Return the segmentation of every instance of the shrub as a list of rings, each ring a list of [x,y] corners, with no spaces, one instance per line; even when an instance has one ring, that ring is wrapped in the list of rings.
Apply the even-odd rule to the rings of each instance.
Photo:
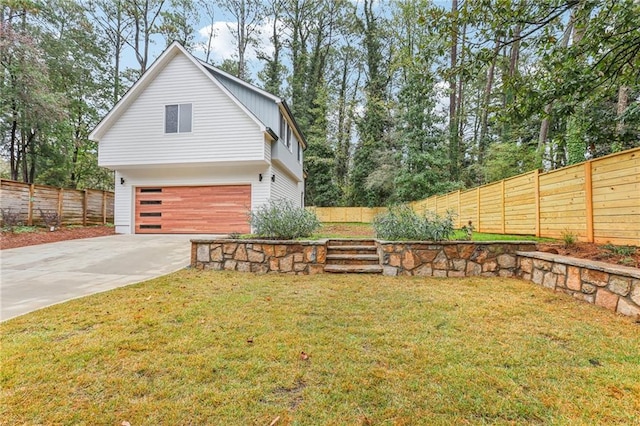
[[[561,234],[565,247],[569,247],[574,245],[577,241],[578,237],[574,232],[567,229],[565,229]]]
[[[399,205],[401,206],[390,207],[387,213],[376,216],[373,224],[377,237],[382,239],[389,240],[441,241],[450,239],[454,232],[453,214],[448,212],[445,217],[441,217],[436,214],[429,212],[424,215],[419,215],[407,205]]]
[[[3,230],[6,229],[9,231],[13,232],[15,227],[17,227],[20,223],[19,217],[20,217],[19,212],[15,212],[10,208],[6,209],[0,209],[2,221]]]
[[[254,211],[250,212],[250,223],[254,229],[255,234],[260,237],[284,239],[292,239],[311,236],[313,232],[320,228],[321,224],[315,213],[309,211],[303,208],[295,207],[291,201],[284,199],[280,199],[263,205]]]

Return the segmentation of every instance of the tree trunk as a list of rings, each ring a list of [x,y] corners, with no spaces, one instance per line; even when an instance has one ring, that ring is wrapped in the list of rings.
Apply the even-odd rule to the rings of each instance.
[[[457,100],[456,111],[458,130],[458,138],[459,144],[463,142],[465,120],[464,113],[464,80],[461,74],[458,78]],[[467,22],[465,18],[462,30],[462,38],[461,42],[459,63],[463,66],[465,58],[466,48]],[[467,1],[463,5],[463,9],[466,16]]]
[[[449,101],[449,156],[450,166],[449,164],[450,175],[452,180],[458,180],[459,174],[459,148],[458,127],[456,110],[457,102],[457,83],[455,70],[457,65],[458,29],[458,0],[452,0],[451,13],[452,13],[451,34],[450,63],[451,75],[449,78],[449,92],[450,90]]]
[[[625,131],[625,125],[621,118],[622,115],[628,107],[628,103],[629,87],[621,84],[618,91],[617,114],[616,133],[619,139],[622,137]]]
[[[478,143],[478,163],[482,166],[484,162],[484,158],[487,145],[488,121],[488,115],[491,101],[496,63],[501,47],[500,37],[497,37],[495,43],[492,61],[487,71],[487,79],[483,96],[483,105],[481,113],[480,133]]]
[[[546,146],[550,127],[551,113],[553,106],[553,99],[544,107],[544,116],[540,126],[538,146],[538,154],[542,159]],[[570,16],[561,43],[561,48],[566,48],[569,44],[570,37],[574,28],[575,16],[575,8],[572,8]]]

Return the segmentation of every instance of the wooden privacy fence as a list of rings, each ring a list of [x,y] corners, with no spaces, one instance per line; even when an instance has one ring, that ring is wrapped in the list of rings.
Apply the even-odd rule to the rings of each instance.
[[[535,235],[541,237],[560,238],[566,233],[574,234],[580,240],[589,242],[640,245],[640,147],[544,173],[535,171],[465,191],[459,191],[432,197],[413,203],[413,208],[418,211],[430,210],[442,214],[451,211],[457,215],[458,227],[471,220],[476,230],[481,232],[523,235]]]
[[[81,190],[69,189],[33,184],[28,184],[10,180],[0,179],[0,207],[5,211],[9,210],[13,213],[17,213],[19,222],[28,225],[45,225],[40,211],[47,213],[57,213],[63,225],[93,225],[109,223],[113,223],[114,215],[114,192],[90,189]]]
[[[321,222],[336,222],[343,223],[347,222],[364,223],[368,223],[372,222],[375,216],[380,213],[386,212],[388,208],[382,207],[376,207],[372,208],[364,207],[308,207],[307,209],[315,213]]]
[[[435,196],[412,203],[412,207],[419,212],[432,211],[442,215],[449,211],[455,213],[458,228],[472,221],[476,230],[481,232],[523,235],[535,235],[541,237],[560,238],[566,233],[572,233],[581,241],[604,243],[640,245],[640,147],[545,173],[535,171],[472,189]],[[328,222],[355,222],[359,216],[362,222],[370,222],[373,217],[385,209],[377,208],[371,209],[359,208],[314,208],[320,220]]]

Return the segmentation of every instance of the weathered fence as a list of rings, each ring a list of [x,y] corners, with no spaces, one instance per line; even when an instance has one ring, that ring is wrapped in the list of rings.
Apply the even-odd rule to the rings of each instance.
[[[5,211],[10,211],[17,214],[17,220],[21,223],[29,225],[45,225],[41,213],[47,214],[56,213],[60,219],[62,224],[69,225],[91,225],[113,223],[114,213],[114,192],[90,189],[80,190],[59,188],[50,186],[24,183],[5,179],[0,179],[0,207]]]
[[[415,211],[433,211],[441,215],[451,210],[456,216],[457,226],[461,227],[471,220],[477,231],[485,232],[560,238],[566,233],[574,234],[579,240],[589,242],[640,245],[640,147],[544,173],[534,171],[479,187],[431,197],[411,204]],[[384,209],[350,208],[314,208],[322,221],[333,222],[355,222],[358,214],[347,215],[343,210],[360,209],[361,222],[370,222],[373,216]]]

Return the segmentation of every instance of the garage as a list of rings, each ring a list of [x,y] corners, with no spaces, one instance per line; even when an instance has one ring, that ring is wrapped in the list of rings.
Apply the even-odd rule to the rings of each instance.
[[[183,234],[194,233],[211,233],[215,234],[236,232],[241,233],[249,233],[248,212],[251,208],[251,185],[225,185],[218,186],[147,187],[137,187],[135,197],[135,232],[140,234],[147,233],[154,234],[165,233]]]

